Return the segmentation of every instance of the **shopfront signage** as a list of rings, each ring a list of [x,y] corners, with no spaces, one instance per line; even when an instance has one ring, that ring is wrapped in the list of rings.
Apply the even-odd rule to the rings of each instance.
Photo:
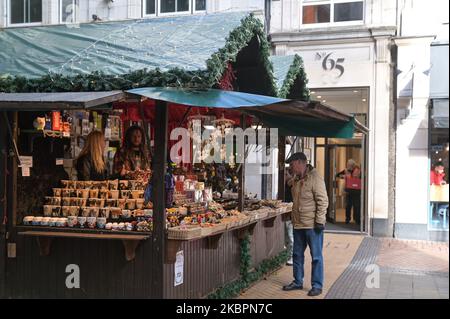
[[[344,74],[345,70],[343,63],[345,62],[345,58],[335,56],[334,52],[317,52],[315,57],[316,61],[321,61],[322,69],[326,72],[327,72],[331,73],[334,78],[338,79]]]
[[[309,49],[308,46],[291,50],[288,54],[297,54],[302,57],[304,63],[305,71],[308,76],[308,84],[310,88],[339,87],[365,87],[373,85],[374,60],[373,59],[373,46],[370,44],[352,44],[323,46]]]

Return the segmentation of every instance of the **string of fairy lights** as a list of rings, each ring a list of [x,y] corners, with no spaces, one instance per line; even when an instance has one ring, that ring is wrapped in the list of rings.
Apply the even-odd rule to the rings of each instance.
[[[180,69],[184,71],[195,71],[207,68],[204,62],[219,49],[220,39],[225,43],[225,39],[229,32],[239,24],[243,15],[234,15],[234,20],[229,23],[230,28],[226,30],[220,18],[212,21],[217,25],[212,28],[205,28],[205,21],[209,15],[200,15],[184,19],[176,16],[170,19],[141,19],[125,23],[124,27],[121,27],[94,41],[88,46],[57,67],[49,68],[48,73],[52,81],[55,75],[67,75],[88,74],[94,71],[99,71],[109,74],[113,73],[115,79],[121,79],[132,84],[133,82],[122,75],[134,69],[158,69],[169,74],[175,69]],[[183,40],[194,38],[196,42],[183,43]],[[143,37],[149,33],[147,28],[151,28],[151,38]],[[196,73],[193,77],[199,77]],[[104,81],[109,82],[105,77]],[[208,35],[207,30],[211,30]],[[216,31],[221,29],[221,33]],[[233,17],[227,17],[228,20]]]

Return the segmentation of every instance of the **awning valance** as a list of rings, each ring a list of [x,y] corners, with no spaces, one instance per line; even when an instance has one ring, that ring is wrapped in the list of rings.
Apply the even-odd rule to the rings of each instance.
[[[308,102],[276,98],[259,95],[238,92],[209,89],[200,90],[192,89],[162,88],[142,88],[126,91],[130,94],[181,105],[210,108],[232,109],[247,113],[260,119],[267,127],[278,128],[280,135],[289,136],[324,137],[352,138],[355,131],[368,132],[366,128],[354,119],[353,115],[348,115],[318,102]]]

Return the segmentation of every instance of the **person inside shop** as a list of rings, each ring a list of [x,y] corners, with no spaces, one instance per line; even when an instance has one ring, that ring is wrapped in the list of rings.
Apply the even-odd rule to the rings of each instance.
[[[144,171],[150,169],[150,156],[145,141],[145,134],[143,129],[138,126],[130,126],[125,133],[124,145],[115,155],[114,159],[113,172],[121,178],[126,179],[132,173],[140,170]]]
[[[445,180],[444,165],[445,164],[441,161],[435,163],[434,168],[430,173],[430,184],[433,185],[443,185],[447,184]]]
[[[85,145],[77,159],[75,165],[77,170],[77,174],[78,180],[83,181],[91,180],[96,181],[107,180],[107,173],[106,164],[104,160],[105,145],[106,145],[103,133],[100,131],[92,131],[87,137]]]
[[[291,155],[286,161],[290,166],[295,177],[292,183],[292,187],[293,207],[291,217],[292,218],[294,241],[293,250],[293,271],[294,281],[287,285],[283,286],[283,291],[299,290],[303,290],[304,270],[304,254],[307,247],[309,247],[312,261],[311,284],[312,287],[308,293],[308,296],[317,296],[322,293],[324,277],[323,244],[323,240],[328,204],[328,196],[324,180],[315,168],[308,164],[306,154],[299,152]]]
[[[352,215],[352,207],[353,209],[353,219],[356,224],[360,225],[361,189],[361,170],[360,168],[353,159],[348,159],[346,169],[340,172],[336,176],[336,178],[341,178],[345,179],[346,205],[346,216],[345,223],[348,224],[350,223]]]

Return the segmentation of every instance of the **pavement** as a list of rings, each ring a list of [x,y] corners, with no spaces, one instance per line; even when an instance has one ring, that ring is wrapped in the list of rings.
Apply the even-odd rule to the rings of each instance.
[[[292,281],[292,266],[284,266],[255,284],[241,294],[240,299],[449,299],[449,242],[436,242],[413,240],[403,240],[388,238],[375,238],[359,235],[337,234],[326,233],[324,239],[324,250],[325,278],[323,294],[316,297],[308,297],[307,293],[311,286],[309,281],[311,274],[311,259],[308,249],[305,253],[305,273],[304,290],[285,292],[281,290],[282,286]]]
[[[305,271],[304,290],[300,291],[299,290],[286,292],[281,290],[282,286],[293,281],[292,266],[285,266],[280,269],[256,284],[242,294],[239,298],[246,299],[300,299],[309,298],[321,299],[325,296],[328,290],[350,264],[364,237],[357,235],[335,234],[324,233],[324,247],[323,251],[325,268],[325,282],[322,296],[308,298],[307,293],[311,287],[310,281],[311,275],[311,258],[308,248],[305,252]],[[326,267],[332,263],[333,267]]]

